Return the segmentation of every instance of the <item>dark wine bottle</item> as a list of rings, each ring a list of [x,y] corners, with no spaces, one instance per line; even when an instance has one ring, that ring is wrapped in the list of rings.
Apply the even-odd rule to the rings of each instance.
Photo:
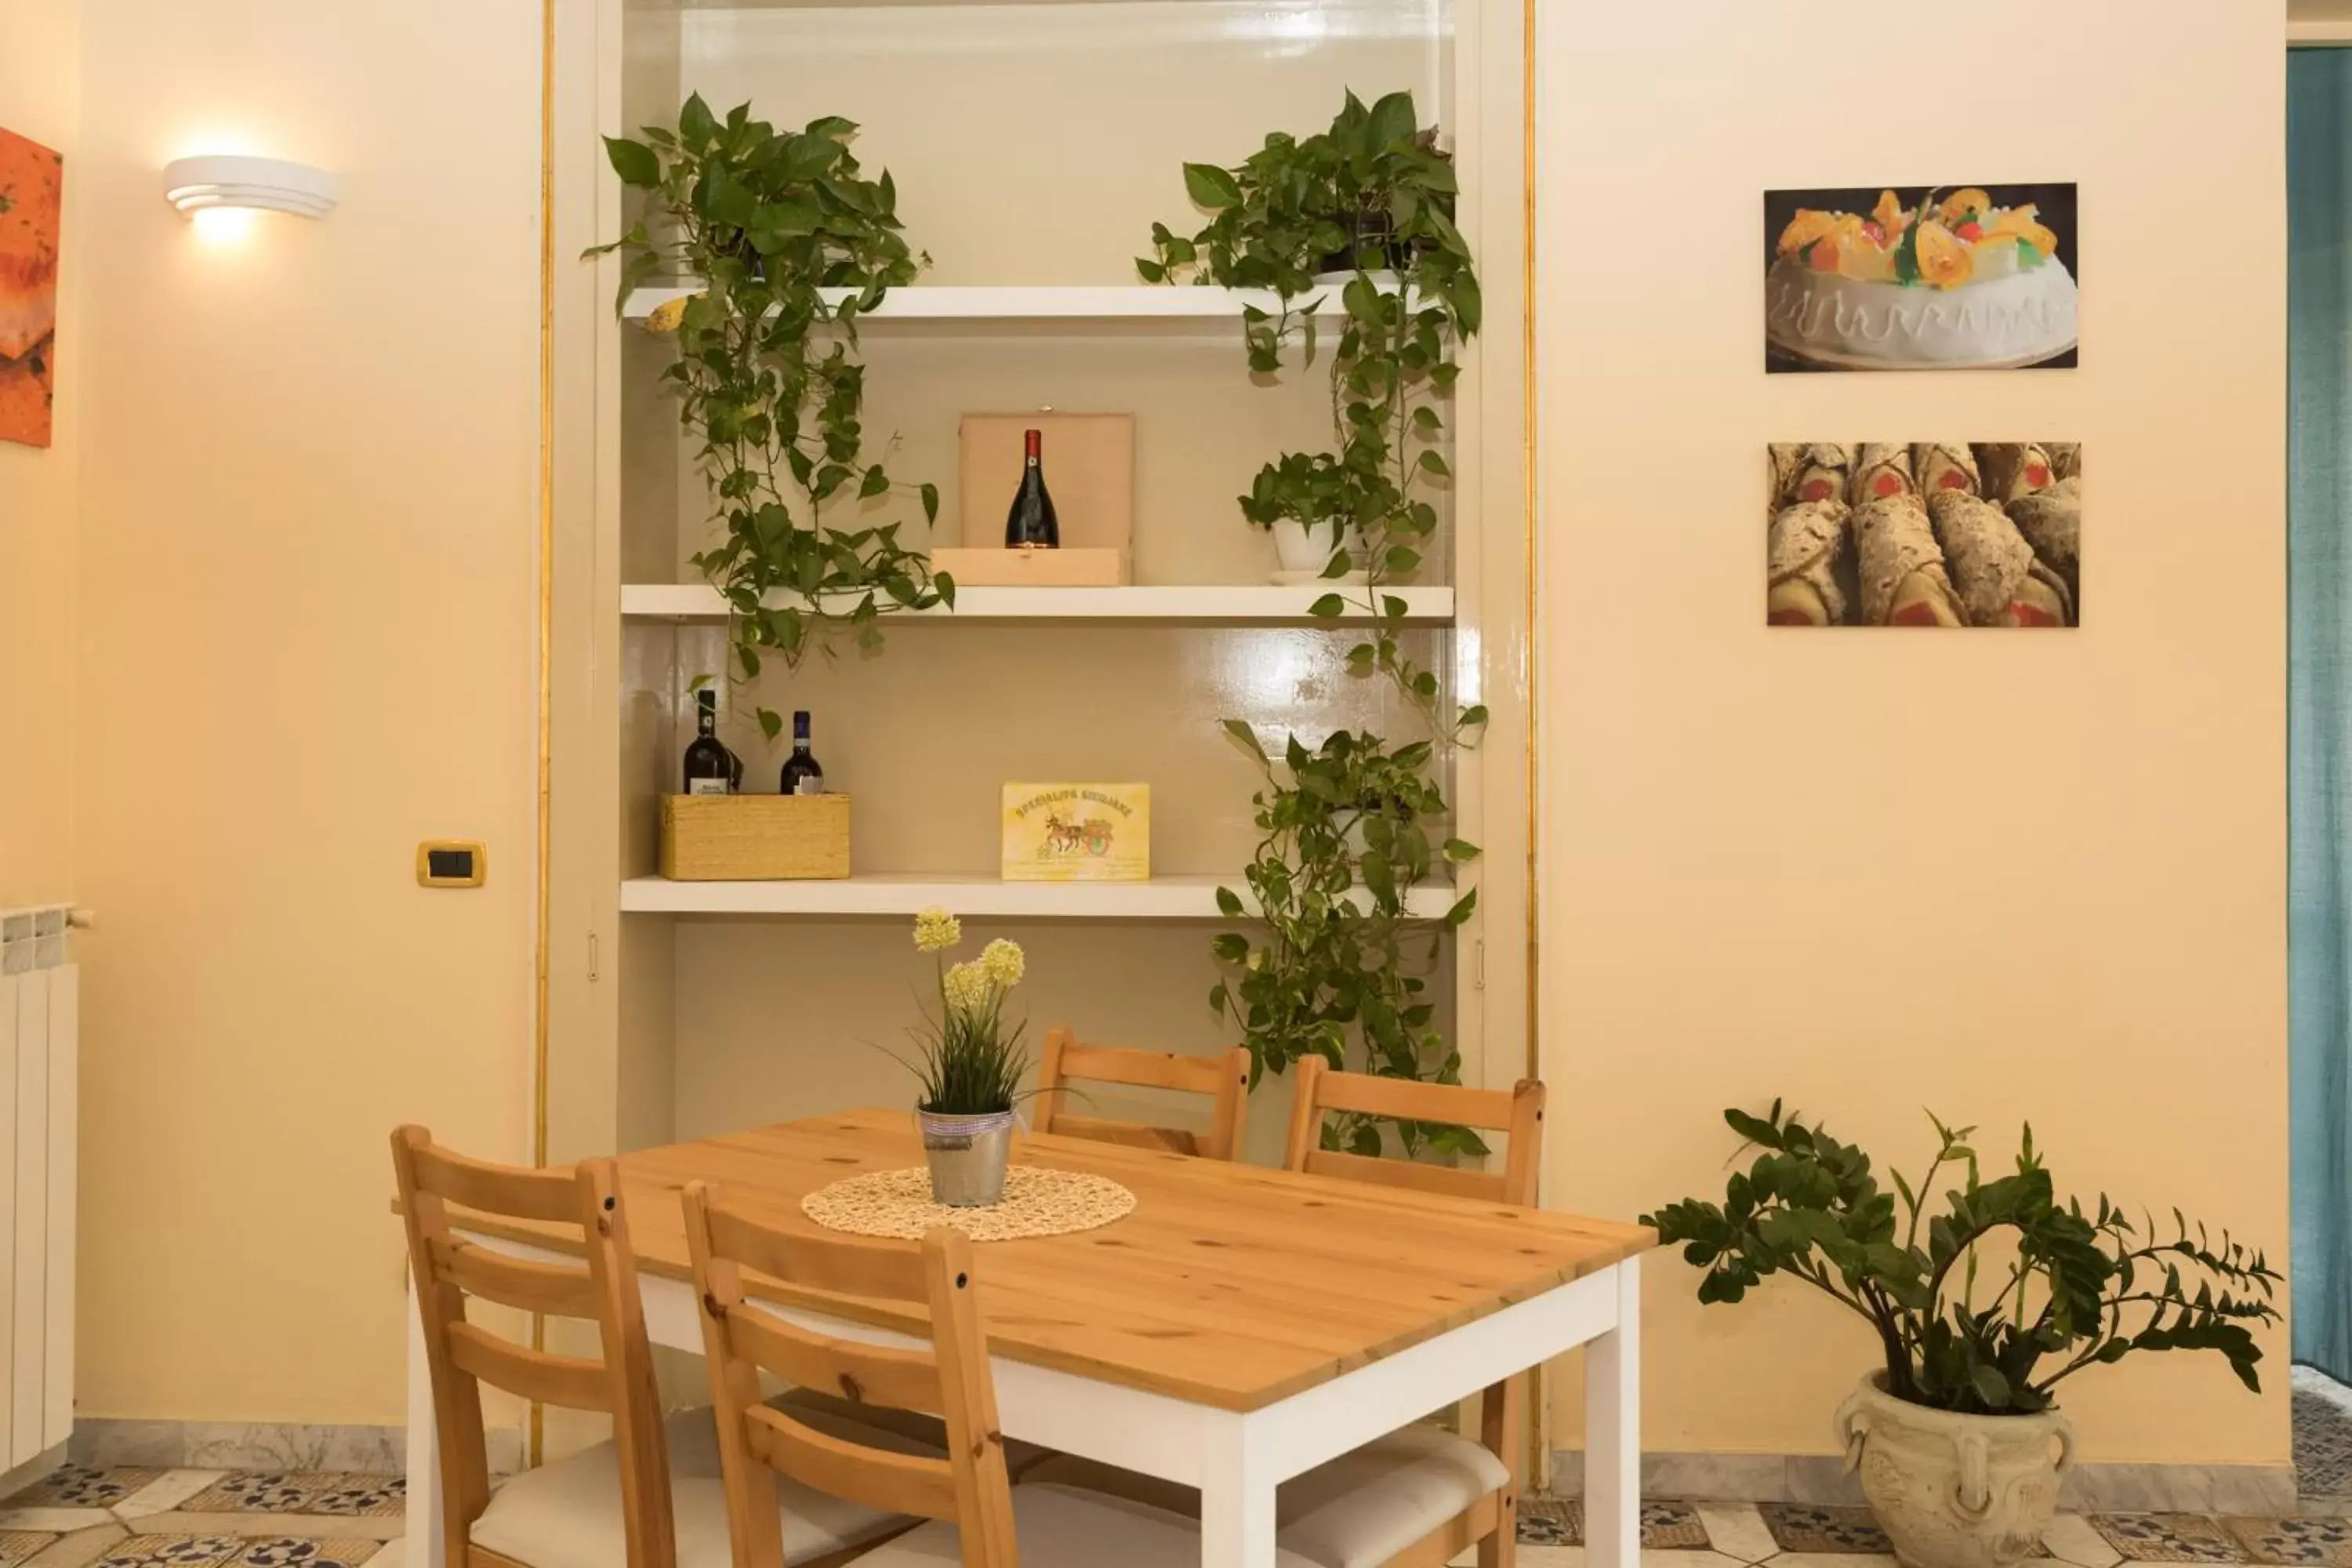
[[[793,750],[782,767],[780,792],[786,795],[817,795],[826,792],[823,770],[811,751],[809,712],[796,710],[793,717]]]
[[[1006,548],[1058,548],[1060,542],[1056,512],[1041,471],[1041,431],[1032,428],[1024,432],[1025,458],[1022,480],[1009,511],[1005,532]]]
[[[698,732],[685,752],[683,766],[684,792],[688,795],[725,795],[733,793],[740,779],[740,762],[716,736],[716,690],[708,688],[696,692]]]

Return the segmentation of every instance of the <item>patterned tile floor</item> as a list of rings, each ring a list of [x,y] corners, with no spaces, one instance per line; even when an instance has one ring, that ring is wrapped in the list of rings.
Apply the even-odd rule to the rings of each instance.
[[[97,1469],[70,1464],[0,1503],[0,1568],[398,1568],[404,1507],[404,1482],[398,1478],[341,1473],[123,1468]]]
[[[70,1465],[0,1503],[0,1568],[401,1568],[405,1487],[398,1478],[325,1472],[95,1469]],[[2352,1568],[2352,1392],[2299,1373],[2294,1401],[2294,1454],[2308,1517],[2254,1519],[2188,1514],[2061,1515],[2043,1540],[2051,1568],[2115,1568],[2125,1563],[2210,1563]],[[1885,1540],[1864,1509],[1655,1500],[1643,1504],[1643,1568],[1895,1568]],[[1581,1504],[1574,1500],[1531,1498],[1522,1505],[1519,1561],[1524,1568],[1583,1568]]]

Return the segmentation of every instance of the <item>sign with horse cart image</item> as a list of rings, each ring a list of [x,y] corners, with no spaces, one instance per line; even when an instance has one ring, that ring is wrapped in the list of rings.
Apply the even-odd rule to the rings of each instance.
[[[1150,785],[1142,784],[1007,784],[1003,788],[1001,877],[1010,881],[1142,881],[1150,879]]]

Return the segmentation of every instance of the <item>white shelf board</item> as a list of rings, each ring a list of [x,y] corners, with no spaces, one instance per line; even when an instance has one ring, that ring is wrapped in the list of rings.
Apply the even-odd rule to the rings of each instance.
[[[1225,585],[1076,587],[961,587],[953,612],[942,606],[917,614],[965,620],[1151,620],[1237,624],[1309,622],[1308,607],[1326,593],[1339,591],[1349,603],[1340,620],[1361,622],[1370,618],[1363,607],[1363,584],[1320,584],[1303,585]],[[622,614],[630,618],[724,619],[727,606],[718,590],[707,584],[625,584],[622,589]],[[1445,625],[1454,618],[1455,594],[1452,586],[1385,588],[1406,602],[1406,621]],[[776,595],[772,604],[790,603],[791,595]]]
[[[876,310],[862,321],[1148,322],[1154,321],[1205,321],[1239,325],[1244,307],[1253,305],[1272,314],[1280,309],[1280,297],[1271,290],[1238,290],[1200,286],[984,286],[913,285],[890,289]],[[643,321],[656,307],[699,291],[695,285],[637,288],[628,295],[623,313],[626,320]],[[1339,283],[1302,297],[1302,302],[1319,300],[1318,316],[1341,315]],[[851,289],[824,290],[833,304],[849,297]]]
[[[1166,876],[1141,882],[1009,882],[986,875],[866,874],[836,880],[756,881],[674,881],[655,876],[623,880],[620,906],[624,912],[842,917],[911,916],[935,905],[966,918],[1133,920],[1219,920],[1215,891],[1222,883],[1244,894],[1245,910],[1250,905],[1241,876]],[[1410,891],[1407,909],[1416,920],[1441,919],[1458,895],[1450,885],[1424,885]]]

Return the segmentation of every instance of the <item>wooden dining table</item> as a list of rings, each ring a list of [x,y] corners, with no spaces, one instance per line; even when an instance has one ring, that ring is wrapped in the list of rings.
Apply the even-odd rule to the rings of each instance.
[[[1655,1236],[1644,1227],[1567,1214],[1048,1135],[1020,1139],[1015,1163],[1108,1176],[1138,1199],[1126,1217],[1084,1233],[981,1244],[977,1280],[1004,1435],[1199,1489],[1204,1568],[1271,1568],[1276,1560],[1276,1493],[1280,1482],[1578,1346],[1585,1347],[1585,1543],[1591,1568],[1638,1565],[1639,1268]],[[908,1113],[876,1110],[821,1117],[625,1154],[618,1162],[651,1340],[690,1352],[702,1350],[678,1194],[698,1178],[785,1225],[816,1229],[800,1208],[805,1195],[847,1175],[922,1163]],[[920,1312],[756,1280],[751,1293],[788,1316],[830,1331],[885,1342],[929,1333]],[[412,1328],[407,1459],[412,1518],[439,1514],[436,1426],[420,1334]],[[460,1227],[489,1246],[530,1258],[578,1250],[546,1226],[466,1220]],[[413,1568],[443,1568],[439,1531],[426,1527],[409,1537]]]

